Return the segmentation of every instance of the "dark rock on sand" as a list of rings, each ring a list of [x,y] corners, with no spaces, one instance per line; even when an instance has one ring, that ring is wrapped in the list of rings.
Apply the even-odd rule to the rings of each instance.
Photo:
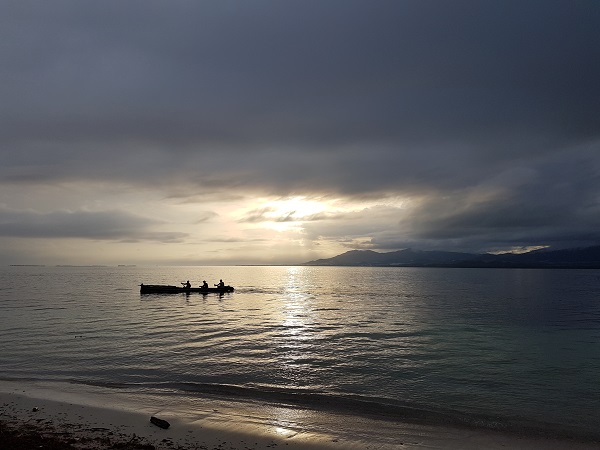
[[[167,429],[170,427],[170,423],[168,421],[158,418],[154,416],[151,416],[150,421],[152,423],[163,429]]]

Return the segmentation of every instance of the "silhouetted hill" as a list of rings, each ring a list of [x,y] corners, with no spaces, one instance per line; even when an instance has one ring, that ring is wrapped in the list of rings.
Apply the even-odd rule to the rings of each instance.
[[[566,268],[600,268],[600,246],[568,249],[560,250],[538,250],[521,254],[503,254],[499,255],[436,251],[424,251],[409,249],[391,252],[381,253],[369,250],[352,250],[331,258],[307,262],[303,265],[320,266],[393,266],[436,267],[513,267]]]

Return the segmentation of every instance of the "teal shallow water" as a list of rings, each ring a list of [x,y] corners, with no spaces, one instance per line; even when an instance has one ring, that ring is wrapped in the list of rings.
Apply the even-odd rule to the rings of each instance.
[[[383,413],[400,419],[463,423],[492,428],[528,427],[596,434],[600,419],[598,374],[600,370],[600,278],[596,270],[564,270],[281,267],[8,267],[0,269],[0,360],[0,378],[66,381],[107,386],[125,386],[178,392],[186,396],[211,395],[348,410]],[[211,285],[221,279],[237,288],[233,294],[139,295],[139,283],[174,284],[190,279],[195,286],[205,278]]]

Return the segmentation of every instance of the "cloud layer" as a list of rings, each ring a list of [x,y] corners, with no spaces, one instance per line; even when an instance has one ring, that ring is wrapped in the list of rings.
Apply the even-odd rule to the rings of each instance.
[[[532,245],[584,245],[598,242],[600,191],[600,7],[596,1],[400,1],[271,1],[175,2],[144,1],[87,3],[60,1],[49,3],[11,2],[1,5],[0,88],[0,184],[9,190],[67,183],[117,185],[154,194],[156,202],[168,198],[204,206],[195,221],[237,234],[222,223],[226,215],[205,198],[233,205],[259,197],[304,196],[358,202],[342,214],[331,211],[306,221],[303,238],[314,242],[324,239],[391,250],[407,246],[482,250]],[[142,226],[143,211],[128,214],[104,200],[90,209],[90,197],[66,206],[60,198],[48,199],[46,210],[27,212],[26,205],[13,203],[8,194],[0,198],[0,234],[9,237],[41,236],[50,238],[141,239],[172,242],[193,237],[190,228],[156,229],[151,220]],[[384,206],[391,197],[412,199],[401,208]],[[237,224],[259,224],[259,215],[233,220]],[[160,220],[160,208],[150,206],[153,218]],[[377,222],[368,216],[377,207]],[[281,221],[300,221],[292,215]]]

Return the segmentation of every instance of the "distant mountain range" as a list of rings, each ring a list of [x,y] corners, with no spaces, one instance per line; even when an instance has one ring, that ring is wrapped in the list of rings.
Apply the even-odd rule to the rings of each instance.
[[[473,267],[508,268],[600,268],[600,246],[593,247],[553,250],[542,249],[520,254],[485,254],[438,251],[424,251],[409,249],[391,252],[381,253],[369,250],[357,250],[349,251],[334,257],[307,262],[303,265],[316,266],[394,266],[417,267]]]

